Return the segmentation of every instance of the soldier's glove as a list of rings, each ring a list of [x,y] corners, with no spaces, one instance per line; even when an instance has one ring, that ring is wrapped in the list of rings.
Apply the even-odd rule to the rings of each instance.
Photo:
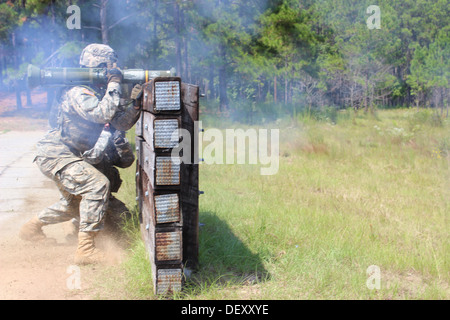
[[[112,138],[114,142],[115,145],[121,145],[127,142],[128,141],[125,136],[125,132],[123,131],[116,130],[113,135]]]
[[[142,86],[139,84],[136,84],[133,88],[130,97],[134,103],[134,107],[137,111],[138,110],[141,108],[142,96],[142,91],[143,93]]]
[[[115,82],[120,84],[122,82],[123,76],[121,71],[120,68],[117,67],[115,63],[113,64],[108,64],[107,69],[106,78],[107,76],[107,82]]]
[[[110,130],[109,129],[109,125],[107,124],[102,131],[98,139],[93,148],[86,151],[82,154],[82,158],[87,162],[94,165],[99,163],[102,161],[105,154],[105,151],[107,147],[112,134]]]
[[[130,98],[133,100],[137,100],[141,98],[143,90],[142,89],[142,85],[138,84],[136,84],[133,88],[131,92],[131,94]]]

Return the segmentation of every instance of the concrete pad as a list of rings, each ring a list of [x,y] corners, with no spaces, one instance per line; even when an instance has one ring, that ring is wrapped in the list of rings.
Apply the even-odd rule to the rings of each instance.
[[[9,222],[14,224],[11,220],[17,220],[17,231],[21,224],[26,221],[45,207],[59,200],[59,192],[53,182],[41,173],[36,164],[33,162],[36,150],[35,146],[38,141],[45,135],[46,131],[20,132],[11,131],[6,133],[0,134],[0,230],[1,233],[15,229],[10,226],[6,227]]]

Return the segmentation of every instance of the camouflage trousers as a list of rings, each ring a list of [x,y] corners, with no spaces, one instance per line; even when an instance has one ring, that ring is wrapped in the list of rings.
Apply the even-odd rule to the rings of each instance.
[[[104,222],[104,217],[108,204],[110,188],[110,182],[101,172],[85,161],[78,161],[70,163],[53,175],[51,170],[55,165],[51,162],[55,160],[42,157],[37,157],[36,162],[39,168],[44,174],[55,182],[62,196],[58,202],[48,207],[38,214],[38,217],[41,222],[48,224],[53,224],[67,221],[73,218],[79,219],[80,224],[79,231],[88,232],[102,230]]]

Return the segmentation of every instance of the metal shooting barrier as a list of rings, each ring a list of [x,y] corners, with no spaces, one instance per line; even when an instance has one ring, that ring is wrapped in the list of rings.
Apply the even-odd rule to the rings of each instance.
[[[180,158],[172,155],[172,150],[178,146],[180,134],[179,129],[187,129],[193,138],[194,122],[198,120],[199,100],[199,90],[198,86],[182,83],[180,78],[174,77],[157,77],[144,84],[142,104],[143,111],[135,126],[137,163],[136,168],[136,189],[140,218],[141,232],[148,253],[152,268],[153,284],[155,294],[166,294],[172,292],[179,292],[182,288],[186,271],[196,269],[198,264],[198,203],[199,199],[198,180],[198,164],[193,164],[182,163]]]

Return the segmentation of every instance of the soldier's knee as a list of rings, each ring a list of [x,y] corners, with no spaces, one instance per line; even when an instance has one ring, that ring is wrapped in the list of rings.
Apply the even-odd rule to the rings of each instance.
[[[85,195],[90,194],[90,198],[106,199],[108,197],[110,190],[110,183],[108,179],[102,174],[95,174],[90,181],[88,186],[86,186],[87,191]]]
[[[97,182],[98,190],[99,192],[106,196],[109,194],[110,190],[111,187],[110,182],[106,176],[103,175],[98,178],[98,184]]]

